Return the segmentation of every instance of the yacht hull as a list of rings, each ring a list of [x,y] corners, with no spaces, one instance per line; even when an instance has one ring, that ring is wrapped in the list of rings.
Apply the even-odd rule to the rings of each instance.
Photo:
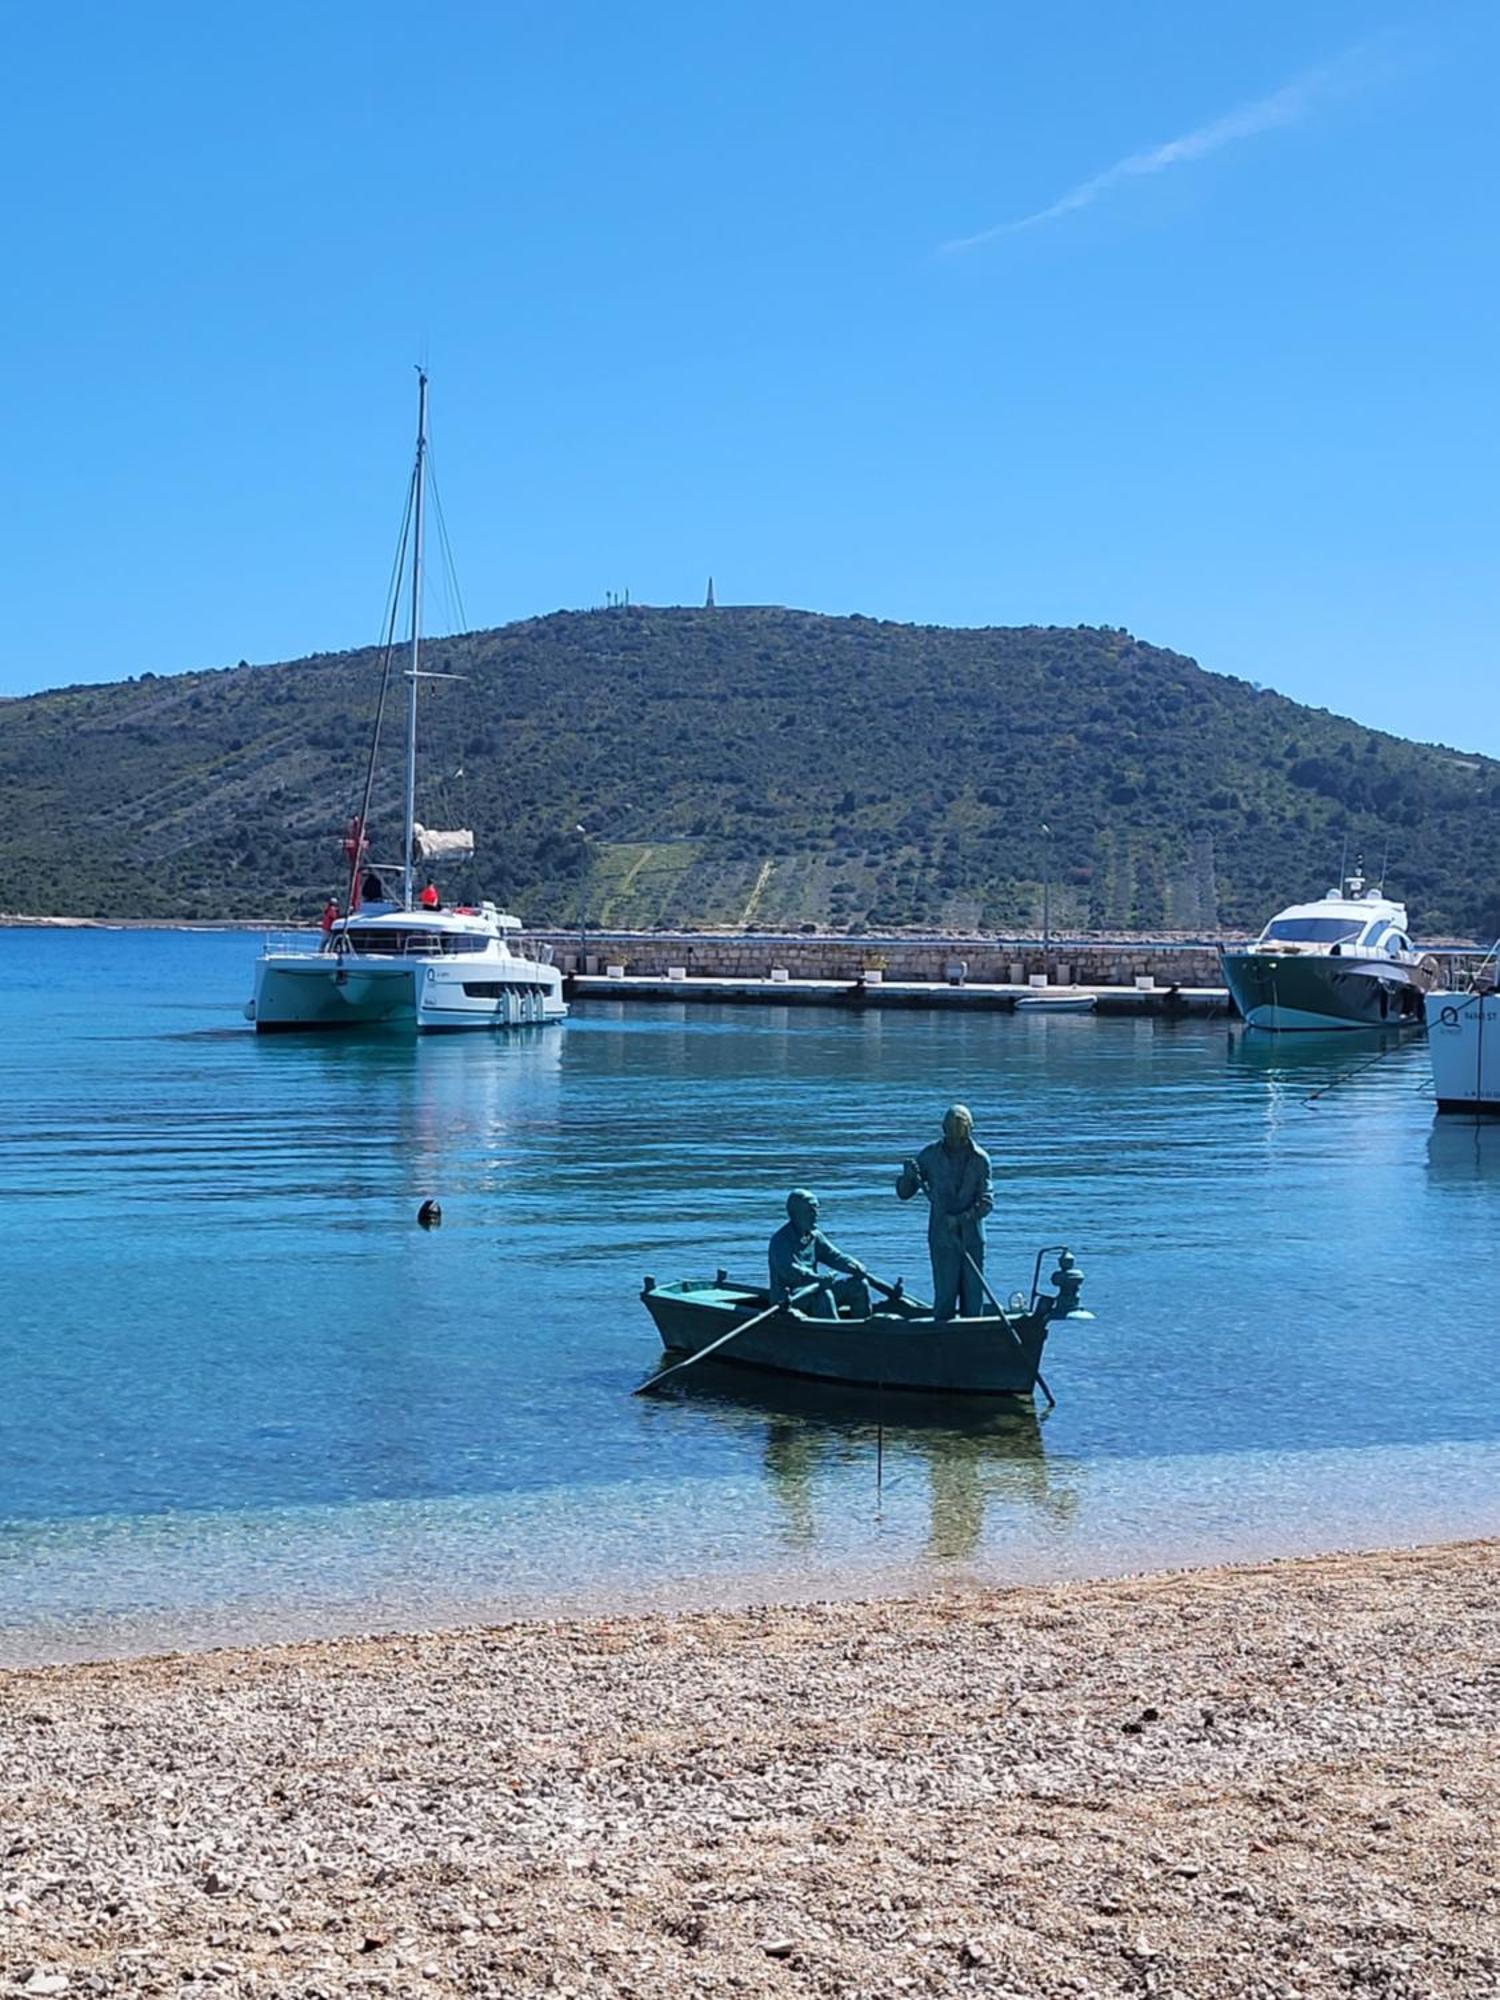
[[[1500,993],[1429,993],[1425,1002],[1429,1047],[1438,1112],[1500,1117]]]
[[[1299,956],[1253,951],[1220,954],[1224,980],[1236,1007],[1251,1028],[1285,1032],[1415,1026],[1421,1019],[1422,999],[1431,978],[1419,968],[1395,965],[1386,960],[1320,955]]]
[[[501,1030],[559,1022],[567,1016],[559,975],[530,961],[495,962],[489,959],[421,961],[368,960],[349,954],[265,955],[257,964],[253,997],[247,1010],[259,1033],[389,1028],[424,1033]]]

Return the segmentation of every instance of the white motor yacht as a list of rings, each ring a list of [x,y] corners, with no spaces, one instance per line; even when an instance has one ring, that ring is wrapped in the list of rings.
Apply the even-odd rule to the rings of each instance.
[[[488,902],[444,908],[430,873],[444,863],[473,858],[472,832],[428,830],[416,819],[417,699],[421,680],[453,678],[424,671],[420,662],[421,591],[427,438],[427,377],[420,374],[416,457],[409,500],[411,623],[408,653],[405,806],[401,862],[395,870],[370,868],[367,832],[379,737],[394,650],[395,604],[386,637],[376,723],[360,812],[351,821],[342,846],[349,871],[344,915],[331,902],[320,937],[268,938],[256,967],[253,997],[244,1010],[259,1031],[384,1027],[432,1031],[517,1028],[559,1022],[566,1016],[561,974],[551,962],[550,946],[529,953],[521,942],[521,922]],[[385,875],[400,874],[400,900],[386,898]],[[418,865],[429,879],[418,892]]]
[[[1316,901],[1285,907],[1269,921],[1252,947],[1220,951],[1223,976],[1235,1005],[1251,1028],[1283,1031],[1324,1031],[1419,1024],[1424,996],[1437,980],[1437,962],[1411,944],[1405,907],[1368,886],[1357,872]]]

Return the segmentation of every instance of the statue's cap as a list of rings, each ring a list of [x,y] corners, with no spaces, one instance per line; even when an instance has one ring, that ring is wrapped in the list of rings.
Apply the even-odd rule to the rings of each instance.
[[[953,1103],[946,1111],[942,1122],[945,1132],[951,1122],[961,1122],[970,1133],[973,1129],[974,1122],[973,1114],[965,1104]]]
[[[786,1201],[788,1216],[792,1215],[797,1207],[807,1205],[818,1206],[818,1199],[815,1193],[805,1188],[795,1188],[789,1192]]]

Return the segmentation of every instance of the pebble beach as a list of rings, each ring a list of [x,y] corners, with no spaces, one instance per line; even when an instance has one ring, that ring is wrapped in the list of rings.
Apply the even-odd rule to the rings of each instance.
[[[849,1604],[588,1619],[13,1671],[0,1677],[0,1989],[17,1993],[442,1994],[621,1996],[755,1995],[1232,1996],[1479,1996],[1500,1993],[1500,1542],[1094,1582]]]

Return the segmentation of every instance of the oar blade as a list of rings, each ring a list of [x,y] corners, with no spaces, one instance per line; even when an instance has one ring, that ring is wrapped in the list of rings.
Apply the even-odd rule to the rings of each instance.
[[[631,1393],[638,1396],[653,1393],[671,1377],[692,1367],[725,1345],[773,1316],[785,1306],[798,1305],[821,1287],[813,1283],[790,1295],[784,1300],[776,1300],[759,1313],[731,1328],[708,1345],[639,1384]]]

